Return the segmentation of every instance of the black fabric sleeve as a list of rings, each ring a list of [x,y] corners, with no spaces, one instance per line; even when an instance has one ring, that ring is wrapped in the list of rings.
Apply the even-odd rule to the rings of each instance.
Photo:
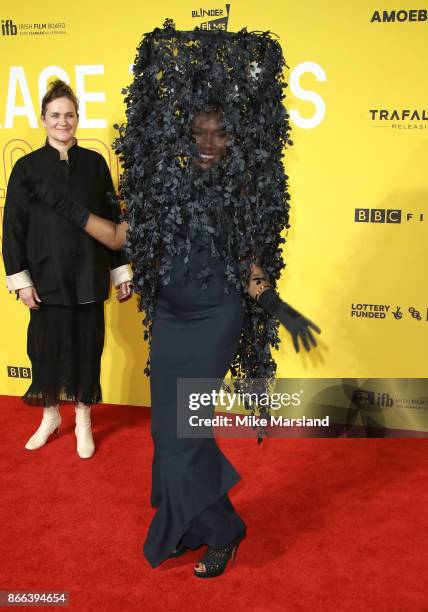
[[[29,208],[28,203],[28,196],[26,191],[22,185],[25,179],[25,175],[22,162],[18,160],[13,167],[8,184],[3,219],[3,230],[2,251],[6,275],[10,276],[28,269],[27,248],[26,249]]]
[[[110,172],[105,159],[101,156],[101,166],[103,197],[103,209],[102,216],[118,224],[120,220],[120,207],[116,195]],[[111,251],[111,255],[110,266],[112,270],[128,263],[128,260],[123,250],[119,251]]]

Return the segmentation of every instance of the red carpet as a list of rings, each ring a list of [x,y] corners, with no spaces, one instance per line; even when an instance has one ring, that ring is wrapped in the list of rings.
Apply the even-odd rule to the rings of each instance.
[[[30,452],[23,445],[38,425],[40,412],[24,406],[17,398],[1,397],[0,421],[2,434],[1,487],[1,567],[0,590],[64,590],[70,593],[69,609],[79,611],[215,611],[219,610],[289,611],[428,611],[428,486],[428,449],[426,439],[311,439],[267,440],[259,448],[254,440],[220,440],[222,449],[244,478],[232,491],[231,498],[247,524],[248,535],[237,552],[236,563],[217,579],[203,581],[192,576],[192,563],[203,551],[195,551],[152,570],[140,552],[152,510],[149,505],[151,450],[148,409],[105,405],[94,408],[94,432],[98,450],[90,460],[82,460],[76,455],[71,406],[62,408],[63,426],[59,436],[53,436],[44,448]]]

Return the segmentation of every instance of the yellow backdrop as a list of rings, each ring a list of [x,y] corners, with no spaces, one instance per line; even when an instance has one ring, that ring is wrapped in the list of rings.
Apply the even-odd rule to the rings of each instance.
[[[111,0],[92,4],[78,0],[66,5],[46,0],[42,4],[2,2],[0,40],[0,201],[1,213],[11,167],[18,157],[42,145],[45,137],[39,121],[40,99],[52,75],[67,79],[80,97],[81,119],[78,134],[80,144],[98,150],[106,157],[117,185],[119,167],[110,146],[115,135],[112,125],[124,119],[121,88],[128,83],[136,46],[142,35],[172,17],[179,29],[191,29],[197,25],[274,31],[280,38],[289,68],[286,75],[289,86],[286,103],[291,116],[294,146],[287,151],[286,163],[292,197],[291,227],[286,248],[287,267],[280,284],[282,296],[322,326],[321,346],[309,355],[295,354],[284,330],[281,351],[276,354],[280,377],[425,377],[428,322],[428,299],[425,278],[427,259],[426,241],[428,228],[426,168],[428,133],[426,62],[427,12],[414,10],[412,3],[391,0],[383,6],[369,0],[345,4],[337,0],[271,1],[235,0],[229,4],[181,2],[141,3],[125,0],[119,5]],[[149,405],[148,385],[143,373],[147,353],[135,299],[119,306],[112,298],[107,304],[107,338],[101,375],[105,402]],[[25,346],[28,311],[7,292],[2,268],[0,282],[1,315],[0,394],[20,395],[26,390],[28,360]]]

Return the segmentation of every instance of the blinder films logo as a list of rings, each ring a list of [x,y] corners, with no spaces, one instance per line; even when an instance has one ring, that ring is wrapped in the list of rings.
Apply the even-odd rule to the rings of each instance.
[[[384,223],[401,224],[403,219],[408,222],[415,221],[420,222],[424,222],[424,213],[415,213],[409,212],[405,213],[400,209],[379,209],[357,208],[355,210],[354,221],[360,223]]]
[[[192,18],[205,19],[214,17],[214,19],[210,19],[201,22],[199,27],[204,30],[213,30],[218,29],[227,31],[231,4],[226,4],[225,9],[219,8],[199,8],[192,11]]]
[[[385,10],[381,11],[375,10],[372,15],[370,21],[372,23],[392,23],[415,22],[426,22],[428,19],[428,11],[425,9],[411,9],[409,10]]]

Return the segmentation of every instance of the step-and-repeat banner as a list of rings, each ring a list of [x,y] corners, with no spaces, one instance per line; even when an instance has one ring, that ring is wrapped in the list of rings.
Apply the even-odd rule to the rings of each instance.
[[[45,142],[40,120],[40,102],[49,81],[58,76],[71,84],[80,101],[79,144],[99,151],[106,159],[117,185],[120,169],[110,146],[115,136],[114,124],[124,121],[122,88],[129,83],[136,47],[142,35],[172,17],[178,29],[211,28],[270,30],[279,36],[288,66],[286,103],[291,119],[294,146],[287,150],[285,160],[292,198],[291,224],[285,249],[287,264],[280,286],[282,296],[323,328],[319,347],[309,354],[294,354],[287,332],[283,330],[281,350],[276,353],[280,377],[425,378],[427,373],[428,295],[426,278],[428,213],[427,206],[428,113],[426,67],[428,24],[428,7],[407,2],[362,0],[357,3],[276,0],[197,3],[188,0],[138,3],[133,1],[90,3],[78,0],[66,5],[48,0],[42,3],[4,1],[0,11],[0,212],[3,208],[9,175],[16,160]],[[107,302],[107,337],[101,376],[105,402],[149,405],[148,383],[143,374],[147,351],[135,298],[124,304]],[[27,309],[6,291],[3,267],[0,273],[0,394],[19,395],[25,391],[30,373],[26,349]]]

